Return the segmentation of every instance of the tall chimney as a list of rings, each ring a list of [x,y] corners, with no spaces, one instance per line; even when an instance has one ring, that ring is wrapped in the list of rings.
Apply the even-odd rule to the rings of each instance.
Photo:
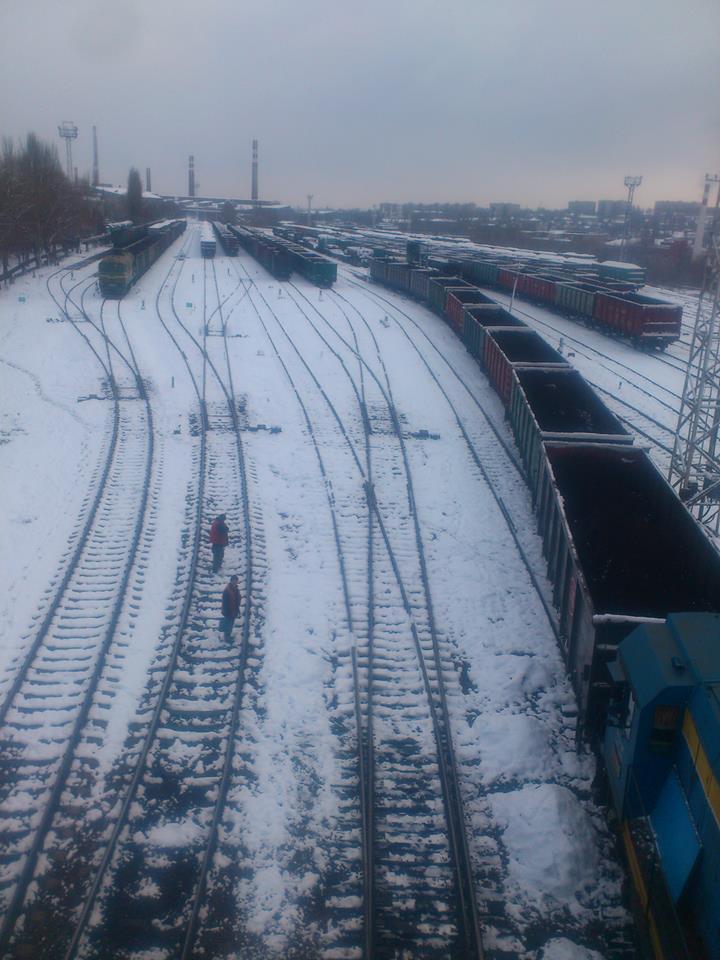
[[[258,191],[258,140],[252,140],[252,179],[251,196],[252,200],[256,200],[259,198]]]
[[[188,197],[195,197],[195,181],[194,160],[194,156],[190,155],[189,158],[188,181]]]
[[[146,190],[149,194],[151,191],[151,168],[146,166]]]
[[[97,130],[94,124],[92,129],[93,133],[93,163],[92,186],[99,186],[99,162],[98,153]]]

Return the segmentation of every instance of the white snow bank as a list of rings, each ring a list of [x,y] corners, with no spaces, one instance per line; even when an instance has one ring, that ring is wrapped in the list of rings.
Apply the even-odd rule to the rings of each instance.
[[[596,951],[580,946],[564,938],[558,938],[550,941],[542,947],[537,955],[537,960],[603,960],[602,955]]]
[[[509,857],[507,890],[511,900],[519,897],[532,907],[545,911],[564,907],[574,914],[582,912],[578,899],[584,889],[596,885],[599,865],[595,831],[588,814],[579,800],[568,789],[551,784],[527,785],[518,791],[494,795],[491,802],[495,820],[504,832],[503,838]]]

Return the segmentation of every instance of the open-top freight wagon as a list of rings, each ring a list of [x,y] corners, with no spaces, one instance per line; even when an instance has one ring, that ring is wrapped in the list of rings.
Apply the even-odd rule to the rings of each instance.
[[[497,328],[530,329],[523,321],[498,304],[481,304],[477,305],[465,305],[463,313],[463,326],[461,338],[471,355],[482,365],[484,356],[485,340],[488,331]]]
[[[434,258],[429,262],[439,275],[456,277],[480,286],[498,287],[519,298],[530,300],[568,314],[608,333],[630,339],[635,345],[664,348],[681,336],[682,307],[637,293],[637,287],[643,283],[643,271],[634,265],[608,262],[597,264],[592,270],[580,264],[578,269],[571,272],[568,264],[560,262],[554,270],[545,265],[524,262],[520,259],[486,260],[468,258],[463,260]],[[416,293],[437,309],[430,296],[430,285],[428,280],[427,294],[419,286]]]
[[[101,294],[107,298],[120,299],[172,243],[186,228],[186,221],[184,219],[166,221],[146,229],[146,236],[127,246],[114,251],[101,259],[98,265],[98,275]]]
[[[216,242],[213,228],[208,221],[201,222],[200,237],[200,244],[201,256],[204,258],[214,258],[216,251]]]
[[[227,225],[219,221],[213,221],[212,226],[216,237],[224,252],[228,256],[237,256],[239,244],[236,236],[232,233]]]
[[[600,399],[578,371],[571,367],[552,369],[526,366],[516,368],[513,372],[507,415],[524,467],[529,486],[534,500],[540,468],[544,455],[543,444],[547,442],[583,442],[633,444],[633,437],[622,425],[620,421]]]
[[[275,231],[272,236],[254,229],[231,227],[241,245],[278,279],[288,279],[294,270],[315,285],[328,288],[337,280],[337,264],[323,255],[313,252],[283,237],[283,232]]]
[[[464,319],[464,312],[466,307],[481,306],[496,306],[496,301],[484,294],[474,287],[463,288],[451,287],[446,289],[445,306],[445,316],[448,323],[458,335],[462,335]]]
[[[236,238],[239,244],[265,268],[277,280],[287,280],[291,276],[292,268],[291,258],[284,243],[275,237],[250,228],[234,226],[230,226],[229,230]]]
[[[301,253],[297,253],[292,256],[293,267],[308,281],[321,288],[329,288],[337,281],[337,263],[319,254],[315,254],[303,249]]]
[[[558,616],[557,629],[580,704],[578,724],[594,730],[601,726],[611,681],[605,668],[618,643],[637,623],[664,619],[671,612],[681,610],[713,611],[720,607],[720,556],[643,450],[632,447],[632,436],[561,354],[500,304],[464,303],[462,340],[481,366],[506,407],[536,509]],[[425,303],[442,316],[456,290],[463,300],[481,295],[471,284],[458,285],[458,277],[425,275],[428,293]],[[379,265],[374,276],[383,275]]]
[[[606,664],[615,657],[618,643],[641,622],[664,622],[671,612],[715,612],[720,605],[720,555],[644,451],[624,444],[545,443],[537,484],[536,509],[565,655],[585,725],[596,733],[603,725],[611,681]]]
[[[529,329],[509,329],[505,328],[488,330],[485,338],[482,362],[491,384],[506,405],[509,401],[512,385],[513,371],[518,367],[534,366],[546,369],[570,369],[570,366],[563,356],[542,338],[536,331]]]
[[[681,337],[682,307],[653,298],[635,293],[614,293],[597,290],[592,318],[594,323],[604,329],[611,330],[638,343],[646,343],[650,345],[665,346]]]

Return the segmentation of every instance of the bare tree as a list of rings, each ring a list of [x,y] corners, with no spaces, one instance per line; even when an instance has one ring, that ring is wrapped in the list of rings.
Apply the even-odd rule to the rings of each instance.
[[[225,201],[222,205],[219,212],[219,217],[220,221],[226,224],[235,224],[237,221],[237,214],[234,205],[228,201]]]
[[[136,168],[132,167],[129,171],[127,189],[127,216],[135,223],[141,222],[143,217],[143,212],[142,183],[139,172]]]
[[[10,256],[14,256],[22,262],[33,256],[38,260],[43,253],[53,257],[58,246],[78,247],[80,236],[98,231],[98,214],[96,206],[91,203],[88,184],[72,185],[64,174],[56,150],[31,133],[16,147],[7,137],[3,142],[0,154],[0,251],[4,274],[8,270]]]

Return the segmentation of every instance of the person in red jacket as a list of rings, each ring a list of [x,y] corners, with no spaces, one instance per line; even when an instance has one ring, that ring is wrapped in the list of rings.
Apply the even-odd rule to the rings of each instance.
[[[223,562],[225,548],[228,544],[229,536],[229,532],[227,524],[225,523],[226,515],[222,514],[215,518],[211,526],[209,536],[211,544],[213,560],[213,572],[218,572]]]
[[[221,627],[225,640],[229,642],[234,624],[240,610],[240,594],[238,584],[238,576],[232,575],[222,594],[222,616]]]

